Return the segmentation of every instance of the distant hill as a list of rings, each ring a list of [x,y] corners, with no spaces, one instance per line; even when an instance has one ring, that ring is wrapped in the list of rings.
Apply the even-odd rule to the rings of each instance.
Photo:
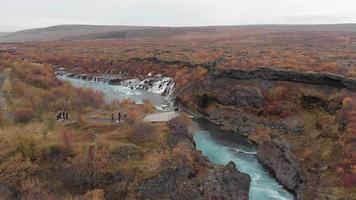
[[[192,34],[196,37],[209,35],[211,36],[215,36],[228,33],[234,33],[234,31],[248,30],[263,31],[329,31],[356,32],[356,24],[333,24],[329,25],[255,25],[233,26],[217,26],[195,27],[160,27],[138,26],[108,26],[86,25],[62,25],[43,28],[31,29],[9,33],[0,33],[0,42],[18,42],[39,41],[62,40],[80,40],[120,38],[167,38]]]
[[[0,37],[2,37],[9,34],[10,33],[4,32],[0,32]]]

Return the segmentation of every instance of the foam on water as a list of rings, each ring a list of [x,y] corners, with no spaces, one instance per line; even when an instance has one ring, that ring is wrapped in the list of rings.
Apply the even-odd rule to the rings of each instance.
[[[291,200],[294,198],[293,195],[288,192],[280,185],[276,181],[272,176],[268,174],[258,161],[254,153],[255,153],[254,149],[246,150],[246,147],[240,147],[231,143],[227,143],[219,141],[212,137],[210,133],[206,131],[202,130],[198,130],[194,136],[195,142],[196,140],[197,149],[202,151],[202,153],[208,157],[210,161],[214,163],[226,165],[228,162],[233,161],[238,169],[240,171],[247,174],[251,177],[251,183],[249,197],[250,200]]]
[[[156,108],[160,108],[164,105],[169,103],[165,98],[165,97],[155,93],[144,90],[136,89],[130,89],[130,88],[118,85],[110,85],[106,83],[99,83],[91,81],[88,81],[80,79],[75,79],[63,76],[57,76],[61,80],[69,81],[73,86],[77,87],[90,88],[103,92],[105,102],[110,103],[114,100],[122,100],[129,99],[133,100],[137,104],[143,104],[143,100],[149,100]]]

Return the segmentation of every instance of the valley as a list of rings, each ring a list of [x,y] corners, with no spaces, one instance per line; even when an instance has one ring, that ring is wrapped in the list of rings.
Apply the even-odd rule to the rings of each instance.
[[[7,50],[0,52],[0,69],[10,73],[9,80],[5,81],[3,90],[7,112],[13,114],[13,119],[6,118],[2,110],[0,172],[10,174],[11,178],[0,175],[1,190],[9,197],[20,198],[14,194],[27,195],[42,195],[58,199],[65,198],[90,199],[96,195],[106,199],[146,199],[154,196],[159,199],[352,199],[355,195],[355,136],[356,82],[355,71],[356,33],[352,24],[335,26],[332,30],[329,26],[262,26],[179,28],[174,29],[146,27],[128,31],[124,37],[107,39],[99,35],[117,35],[116,30],[123,27],[113,27],[100,33],[82,27],[86,37],[79,35],[51,40],[0,43],[0,47]],[[70,121],[53,121],[56,113],[61,110],[70,111]],[[117,113],[127,113],[129,119],[117,123]],[[31,188],[40,183],[42,188],[36,193]],[[56,174],[49,180],[45,180],[46,172]],[[71,173],[71,177],[62,180],[62,173]],[[165,119],[168,114],[176,114],[170,122]],[[27,168],[9,169],[19,163]],[[178,107],[179,117],[175,111]]]

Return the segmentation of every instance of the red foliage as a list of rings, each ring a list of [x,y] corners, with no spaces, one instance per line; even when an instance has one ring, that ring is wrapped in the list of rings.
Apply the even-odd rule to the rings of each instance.
[[[282,117],[287,117],[293,114],[293,111],[294,113],[296,109],[294,105],[291,103],[287,101],[276,101],[269,104],[264,108],[263,113],[266,115],[276,115]]]
[[[92,89],[88,88],[81,88],[77,90],[77,94],[75,100],[74,99],[74,104],[75,106],[80,108],[89,107],[96,107],[100,105],[104,102],[103,93],[99,91],[96,91]]]
[[[343,145],[343,154],[341,163],[339,165],[341,178],[342,182],[345,187],[356,187],[356,173],[355,169],[356,163],[356,142],[355,144],[356,138],[356,102],[354,98],[346,97],[343,102],[343,108],[341,109],[342,113],[343,119],[346,119],[346,132],[341,142],[342,147]]]
[[[343,177],[343,185],[346,187],[355,187],[356,185],[356,174],[344,174]]]
[[[63,130],[60,134],[60,138],[62,147],[66,149],[70,149],[72,148],[73,140],[71,134],[72,133],[67,130]]]
[[[14,119],[16,122],[20,122],[25,123],[31,121],[34,115],[34,111],[32,109],[28,108],[22,108],[18,110],[17,110],[13,113],[14,117]]]

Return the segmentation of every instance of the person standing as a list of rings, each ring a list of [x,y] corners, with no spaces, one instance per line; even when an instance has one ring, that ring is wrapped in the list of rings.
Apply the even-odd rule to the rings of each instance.
[[[121,114],[122,113],[118,112],[118,122],[120,122],[121,118]]]
[[[56,115],[57,121],[59,121],[61,117],[60,114],[59,110],[58,112],[57,110]]]
[[[65,112],[65,119],[68,120],[69,118],[69,113],[67,112]]]
[[[115,121],[114,117],[114,113],[111,113],[111,121],[114,122]]]

